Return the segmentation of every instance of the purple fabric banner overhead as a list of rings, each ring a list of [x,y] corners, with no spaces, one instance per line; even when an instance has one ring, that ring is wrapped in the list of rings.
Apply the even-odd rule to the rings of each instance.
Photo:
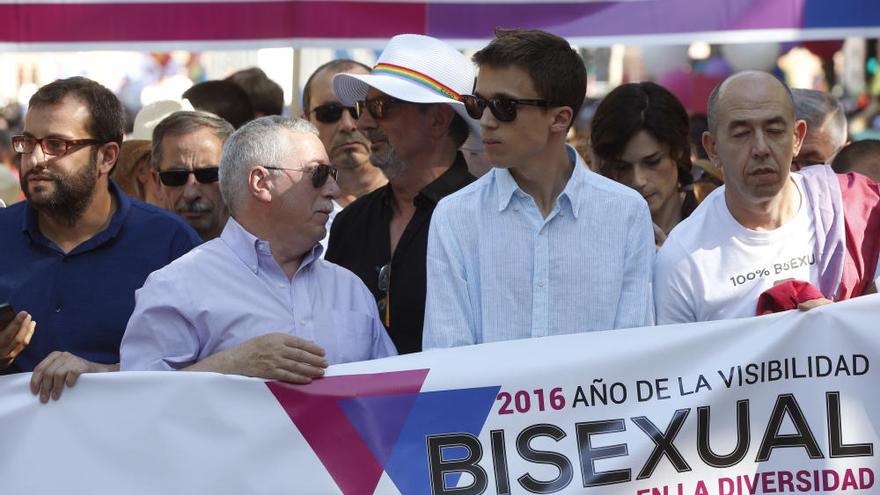
[[[324,0],[234,0],[218,1],[190,0],[0,0],[0,50],[111,48],[226,47],[265,46],[383,46],[390,36],[405,32],[427,34],[464,46],[480,46],[491,38],[495,27],[522,27],[543,29],[564,36],[581,47],[618,43],[686,43],[697,40],[715,42],[778,41],[843,38],[849,36],[880,36],[880,2],[873,0],[614,0],[537,2],[488,0],[471,2],[397,0],[393,1],[363,0],[346,1]]]

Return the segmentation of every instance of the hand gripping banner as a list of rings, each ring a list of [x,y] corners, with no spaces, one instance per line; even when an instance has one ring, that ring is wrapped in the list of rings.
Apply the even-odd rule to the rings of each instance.
[[[875,294],[802,313],[797,311],[757,318],[593,333],[472,346],[331,367],[327,377],[305,386],[222,375],[178,372],[86,375],[58,401],[43,406],[28,390],[29,374],[0,378],[0,491],[11,494],[92,493],[157,494],[508,494],[553,493],[657,495],[733,495],[783,493],[877,493],[879,464],[874,453],[880,425],[877,368],[880,357],[880,297]]]

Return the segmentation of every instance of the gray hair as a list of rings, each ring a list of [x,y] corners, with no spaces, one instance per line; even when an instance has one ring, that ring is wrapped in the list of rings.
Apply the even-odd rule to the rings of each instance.
[[[827,128],[829,140],[835,150],[839,150],[845,143],[847,139],[847,121],[844,109],[840,102],[833,96],[828,93],[816,90],[792,88],[797,118],[806,121],[808,133],[822,129],[823,125],[827,124]]]
[[[256,166],[275,166],[285,160],[291,151],[280,140],[280,133],[285,130],[294,133],[311,133],[318,137],[318,131],[309,121],[299,118],[291,119],[274,115],[252,120],[234,132],[226,142],[223,150],[219,174],[220,188],[223,199],[232,214],[236,211],[247,194],[247,178],[250,171]]]
[[[177,111],[164,118],[154,129],[152,135],[152,144],[150,164],[157,171],[162,159],[162,141],[167,136],[179,136],[191,133],[203,128],[210,128],[221,142],[225,142],[234,131],[232,125],[223,119],[211,113],[200,111]]]

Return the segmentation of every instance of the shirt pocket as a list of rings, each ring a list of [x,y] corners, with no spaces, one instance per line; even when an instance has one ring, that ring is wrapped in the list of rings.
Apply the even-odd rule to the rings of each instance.
[[[333,349],[328,344],[325,348],[328,355],[328,361],[333,364],[367,360],[371,358],[373,345],[373,322],[371,317],[365,313],[355,311],[334,309],[329,315],[328,324],[328,332],[332,333],[332,337],[326,339],[327,343],[332,343]]]

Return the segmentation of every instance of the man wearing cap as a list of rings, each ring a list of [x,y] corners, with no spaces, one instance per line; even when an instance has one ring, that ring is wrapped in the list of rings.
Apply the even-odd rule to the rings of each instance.
[[[425,257],[430,219],[438,200],[474,181],[459,148],[471,133],[479,134],[476,122],[468,117],[459,96],[471,89],[474,78],[473,66],[462,54],[442,41],[430,37],[406,34],[392,37],[369,75],[337,74],[333,81],[335,93],[343,105],[360,107],[358,127],[371,141],[371,162],[383,171],[390,183],[353,202],[336,217],[331,230],[327,259],[351,270],[361,278],[376,298],[383,321],[400,353],[421,351],[425,296]]]
[[[151,272],[159,269],[201,242],[193,230],[177,216],[127,197],[108,177],[117,159],[125,126],[122,105],[112,92],[93,81],[79,77],[55,81],[39,89],[30,100],[23,135],[13,137],[14,148],[20,155],[21,184],[28,200],[0,210],[0,298],[20,312],[11,324],[0,326],[0,374],[33,371],[31,387],[43,402],[60,396],[65,384],[71,387],[82,372],[112,371],[118,367],[120,340],[135,303],[134,294]]]
[[[425,323],[425,348],[451,347],[488,342],[649,325],[653,320],[650,284],[654,248],[653,227],[646,202],[634,191],[590,171],[572,147],[566,145],[566,135],[586,94],[586,69],[580,57],[564,39],[542,31],[498,30],[495,40],[472,57],[479,69],[473,95],[464,96],[465,105],[473,118],[480,118],[482,140],[494,168],[478,181],[441,201],[432,220],[427,256],[428,290]]]
[[[161,121],[153,131],[151,165],[158,174],[167,209],[175,212],[185,219],[205,241],[219,236],[229,216],[228,210],[223,202],[218,183],[219,165],[224,142],[233,132],[232,126],[226,121],[212,114],[198,111],[182,111],[173,113]]]
[[[323,238],[332,200],[339,192],[328,157],[314,127],[302,119],[291,120],[278,116],[267,116],[244,125],[229,138],[222,157],[220,187],[232,214],[220,238],[207,242],[149,277],[136,297],[137,303],[121,345],[121,370],[179,370],[208,371],[304,383],[321,376],[328,365],[395,355],[394,347],[381,323],[372,295],[353,273],[320,259],[319,239]]]

